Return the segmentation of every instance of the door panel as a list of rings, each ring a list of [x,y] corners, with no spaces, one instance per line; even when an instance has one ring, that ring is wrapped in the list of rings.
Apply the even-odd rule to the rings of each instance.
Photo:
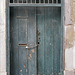
[[[37,70],[36,57],[37,57],[36,52],[36,11],[35,7],[32,7],[28,9],[28,44],[30,48],[28,50],[28,75],[36,75]]]
[[[35,12],[35,8],[28,9],[24,7],[20,8],[22,7],[15,8],[17,7],[14,8],[11,8],[11,25],[10,23],[11,27],[10,25],[11,34],[10,32],[11,36],[10,40],[11,46],[11,59],[10,63],[11,61],[11,67],[10,65],[11,69],[11,75],[29,75],[33,74],[31,75],[36,75],[36,70],[37,72],[36,67],[36,47],[34,49],[33,46],[36,46],[36,23],[35,19],[36,20],[35,14],[36,16]],[[28,47],[30,48],[27,48]]]
[[[61,54],[60,56],[61,46],[61,12],[60,8],[54,7],[39,7],[41,8],[37,7],[38,8],[34,7],[29,7],[31,8],[25,7],[13,7],[12,9],[11,7],[10,22],[10,43],[11,45],[10,50],[11,48],[10,53],[11,54],[10,57],[11,57],[10,64],[11,62],[10,67],[10,74],[13,75],[60,75],[60,58]]]
[[[54,40],[53,44],[54,42],[53,49],[53,64],[54,62],[53,67],[54,67],[53,71],[55,75],[59,75],[58,74],[60,75],[60,58],[61,54],[60,56],[61,46],[61,17],[60,10],[61,12],[60,8],[55,9],[57,8],[52,8],[54,9],[52,10],[57,12],[53,14],[55,15],[52,16],[54,16],[53,25],[53,37],[54,35],[53,39],[54,37],[53,41]]]
[[[38,46],[37,52],[37,56],[38,70],[38,75],[43,75],[44,73],[44,25],[45,21],[44,14],[45,16],[44,10],[45,12],[44,8],[37,8],[37,13],[36,11],[37,15],[36,13],[36,19],[37,29],[38,33],[37,31],[38,39],[37,37],[39,45]]]
[[[38,54],[37,52],[38,56],[38,74],[41,75],[45,74],[46,75],[59,75],[60,73],[60,57],[61,43],[61,14],[60,10],[61,12],[60,8],[55,8],[53,7],[49,8],[51,7],[47,8],[49,7],[45,8],[38,8],[37,11],[38,11],[37,14],[37,21],[38,29],[40,33],[40,35],[38,35],[38,41],[40,44],[38,47]]]

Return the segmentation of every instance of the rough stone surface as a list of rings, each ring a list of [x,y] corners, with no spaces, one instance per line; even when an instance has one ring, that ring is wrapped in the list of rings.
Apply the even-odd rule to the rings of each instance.
[[[74,73],[75,65],[75,0],[65,0],[65,66],[64,75],[75,75]]]
[[[74,70],[71,71],[65,70],[64,75],[75,75]]]

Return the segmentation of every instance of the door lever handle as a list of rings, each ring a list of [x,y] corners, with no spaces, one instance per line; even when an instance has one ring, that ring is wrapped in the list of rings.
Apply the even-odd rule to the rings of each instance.
[[[20,46],[27,46],[27,44],[17,44]]]
[[[17,44],[20,46],[26,46],[24,47],[29,48],[27,44]]]

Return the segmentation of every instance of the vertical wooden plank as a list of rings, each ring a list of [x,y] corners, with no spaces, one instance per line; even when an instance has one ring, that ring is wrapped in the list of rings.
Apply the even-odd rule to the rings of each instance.
[[[44,60],[45,60],[44,63],[45,74],[48,75],[52,75],[53,73],[53,35],[52,22],[52,17],[53,19],[52,14],[53,16],[52,8],[45,8],[45,21],[44,34],[45,32],[44,37],[45,37],[44,40],[45,41],[44,46],[44,54],[45,52],[44,57],[45,55]]]
[[[31,46],[35,48],[31,48],[29,49],[28,54],[29,54],[28,57],[28,75],[37,75],[37,69],[36,60],[37,62],[36,58],[37,54],[36,53],[36,47],[33,46],[36,46],[36,12],[35,7],[30,7],[32,8],[28,8],[28,43],[29,47],[31,47]]]
[[[10,49],[10,60],[11,58],[10,63],[10,74],[13,75],[18,75],[18,23],[16,17],[17,13],[16,15],[17,11],[17,8],[15,7],[16,8],[11,8],[10,21],[10,44],[11,42]],[[15,12],[16,12],[16,13],[15,14]]]
[[[23,74],[27,75],[27,70],[26,72],[27,68],[27,50],[25,46],[24,47],[20,46],[19,47],[19,75]],[[19,30],[18,28],[19,32],[18,30],[19,34],[18,36],[19,38],[19,44],[23,44],[27,43],[27,19],[19,19]]]
[[[61,12],[60,8],[55,7],[54,9],[53,7],[53,11],[57,11],[52,14],[54,14],[53,23],[53,41],[54,39],[53,44],[54,44],[53,47],[53,65],[54,69],[53,67],[54,75],[56,75],[60,74],[60,58],[61,44]]]
[[[42,8],[37,8],[37,9],[36,13],[37,12],[36,16],[37,14],[36,18],[38,18],[36,20],[37,24],[36,22],[37,26],[37,30],[38,42],[39,43],[38,48],[38,52],[37,50],[38,56],[38,60],[37,58],[38,64],[38,75],[43,75],[44,73],[44,22],[45,24],[44,19],[44,8],[40,7]]]
[[[27,44],[27,9],[24,7],[18,7],[18,11],[19,11],[17,15],[18,23],[18,44]],[[25,46],[23,47],[18,45],[18,52],[19,50],[18,55],[18,59],[19,65],[18,63],[19,69],[18,67],[19,71],[19,75],[23,75],[21,74],[25,75],[23,74],[27,75],[27,50]]]

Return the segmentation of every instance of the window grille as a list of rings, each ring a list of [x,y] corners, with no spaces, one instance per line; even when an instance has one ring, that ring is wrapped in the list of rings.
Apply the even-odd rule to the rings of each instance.
[[[10,0],[10,3],[61,3],[61,0]]]
[[[10,6],[25,6],[26,3],[26,6],[30,5],[30,6],[33,4],[33,6],[37,6],[38,5],[39,6],[40,5],[40,6],[44,6],[44,5],[49,6],[52,5],[52,6],[62,6],[60,5],[61,4],[61,0],[10,0],[9,4]],[[17,5],[18,4],[18,5]],[[35,4],[36,4],[36,5]],[[41,5],[42,4],[42,5]],[[47,5],[48,4],[48,5]]]

